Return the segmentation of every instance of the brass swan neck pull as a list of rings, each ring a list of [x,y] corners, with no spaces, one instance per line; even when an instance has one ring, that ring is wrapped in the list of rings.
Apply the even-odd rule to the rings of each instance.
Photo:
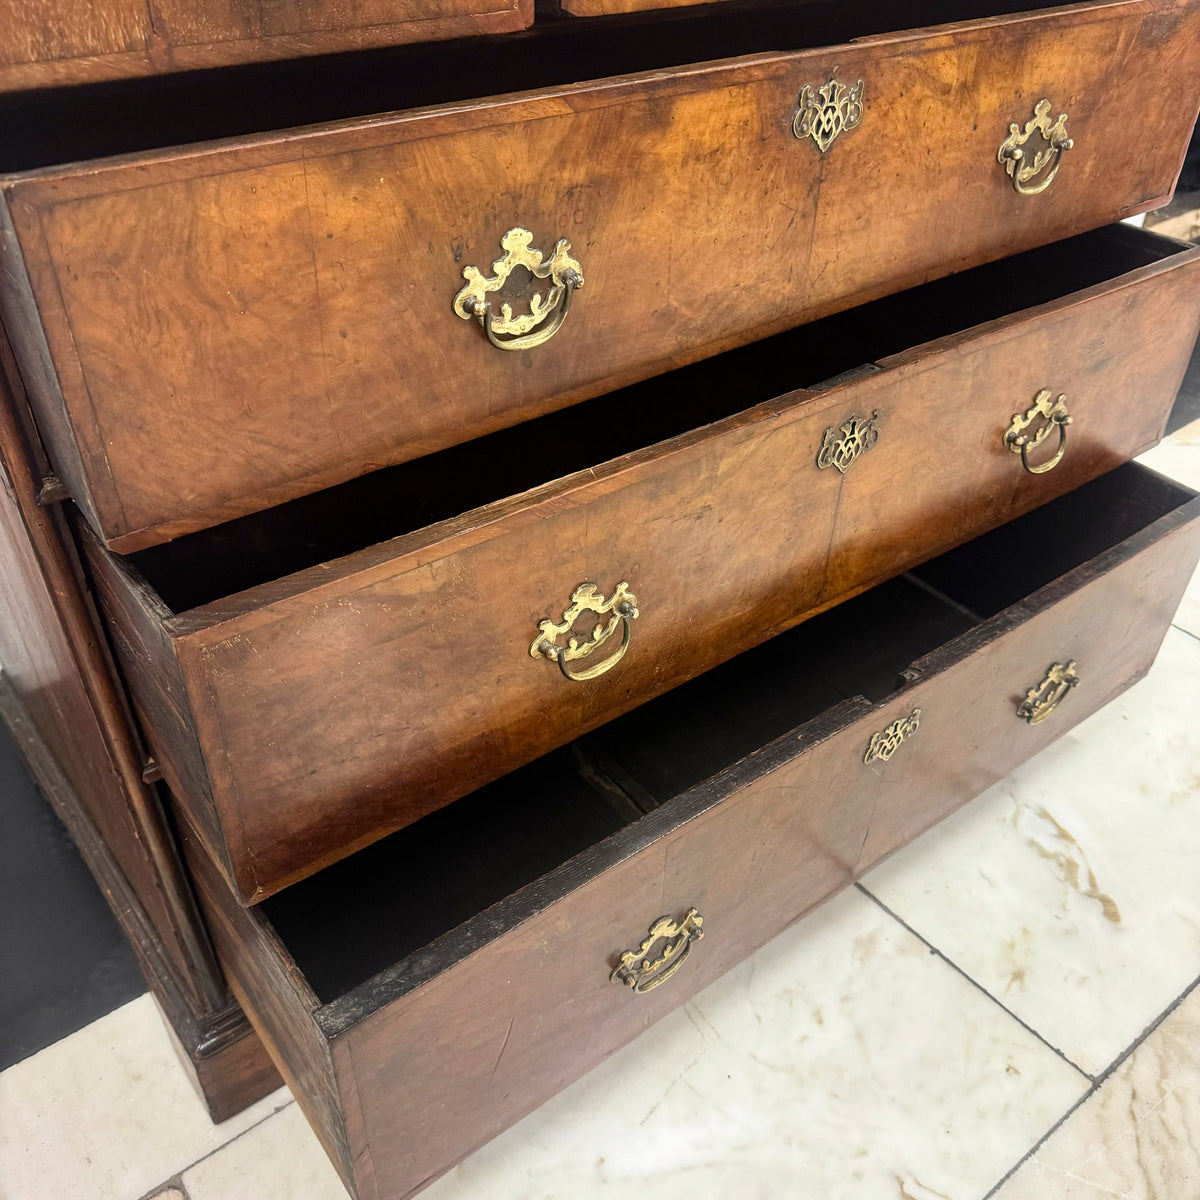
[[[464,320],[477,319],[491,345],[503,351],[531,350],[548,342],[560,329],[570,309],[574,294],[584,283],[582,267],[570,254],[570,242],[564,238],[558,240],[548,258],[532,247],[533,233],[515,226],[505,234],[500,243],[506,254],[492,264],[492,276],[484,276],[476,266],[467,266],[461,271],[466,283],[454,298],[453,311]],[[516,268],[524,268],[536,280],[550,280],[551,286],[546,294],[535,293],[530,297],[527,313],[515,315],[508,299],[500,301],[498,313],[488,298],[489,294],[500,291]]]
[[[626,581],[620,581],[608,600],[599,592],[596,584],[589,582],[581,583],[572,594],[570,604],[558,623],[547,617],[538,623],[539,633],[530,646],[529,653],[533,659],[544,658],[556,662],[565,678],[574,682],[584,682],[597,678],[612,669],[624,656],[630,644],[632,621],[638,617],[637,599]],[[622,629],[622,640],[616,652],[597,664],[582,670],[572,669],[572,663],[589,657],[611,640],[619,625]],[[586,638],[571,636],[571,630],[576,620],[585,612],[611,618],[605,623],[597,623]],[[567,635],[566,645],[559,645],[558,638]]]
[[[1036,725],[1049,717],[1068,694],[1080,681],[1075,660],[1069,660],[1065,663],[1053,662],[1039,683],[1027,690],[1024,700],[1017,706],[1016,715],[1031,725]]]
[[[999,147],[996,160],[1004,167],[1017,193],[1024,195],[1037,195],[1046,191],[1053,182],[1061,164],[1063,153],[1073,148],[1075,142],[1067,135],[1066,124],[1069,115],[1062,112],[1054,122],[1050,120],[1051,101],[1043,98],[1035,105],[1033,117],[1022,128],[1015,122],[1009,125],[1009,134]],[[1027,145],[1036,134],[1043,145],[1030,155]]]
[[[1020,456],[1024,469],[1030,474],[1041,474],[1052,470],[1062,459],[1066,451],[1067,427],[1073,420],[1068,411],[1065,393],[1054,398],[1051,389],[1042,389],[1035,398],[1032,406],[1023,414],[1015,413],[1003,436],[1003,444],[1010,451]],[[1030,452],[1037,449],[1056,428],[1058,432],[1058,445],[1052,457],[1037,465],[1030,464]]]
[[[684,963],[694,942],[703,938],[703,917],[692,907],[680,922],[666,916],[661,917],[651,925],[647,937],[637,949],[623,952],[609,977],[611,981],[623,983],[639,995],[649,992],[668,980]],[[656,954],[656,947],[663,942],[662,950]]]

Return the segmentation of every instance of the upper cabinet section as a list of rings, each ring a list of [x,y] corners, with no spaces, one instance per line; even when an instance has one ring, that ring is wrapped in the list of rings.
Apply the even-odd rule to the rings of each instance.
[[[414,42],[508,32],[527,27],[533,18],[533,0],[271,0],[251,4],[213,0],[96,0],[23,0],[0,8],[0,92],[85,83]]]
[[[977,20],[802,49],[621,74],[620,67],[726,44],[700,18],[647,23],[642,39],[587,35],[602,22],[496,41],[479,78],[503,91],[506,52],[551,76],[604,68],[605,77],[270,134],[112,158],[0,179],[8,217],[3,237],[5,311],[32,403],[59,474],[109,548],[126,553],[461,442],[952,271],[1020,252],[1161,204],[1173,189],[1200,100],[1200,4],[1195,0],[1125,0]],[[862,21],[823,7],[810,36],[855,35]],[[451,89],[464,84],[458,48],[438,68]],[[802,36],[804,5],[769,36]]]

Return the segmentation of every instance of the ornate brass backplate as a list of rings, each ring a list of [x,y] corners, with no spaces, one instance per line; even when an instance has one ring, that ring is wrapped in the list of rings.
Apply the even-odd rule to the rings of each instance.
[[[506,254],[492,264],[492,276],[486,277],[474,266],[466,266],[461,273],[467,282],[454,298],[453,310],[463,320],[477,319],[491,344],[501,350],[512,351],[532,349],[545,343],[561,328],[571,304],[573,294],[584,283],[581,264],[569,255],[570,243],[565,237],[558,240],[549,258],[545,259],[540,251],[531,248],[533,233],[516,226],[505,234],[500,243]],[[499,291],[517,267],[524,267],[536,280],[550,279],[552,285],[546,294],[535,293],[530,297],[528,314],[514,315],[510,302],[502,301],[497,316],[488,300],[488,294]]]
[[[652,924],[646,938],[637,949],[624,952],[609,977],[611,981],[623,983],[639,994],[652,990],[671,977],[683,964],[693,943],[703,937],[703,919],[693,907],[680,922],[668,917],[661,917]],[[655,952],[659,943],[664,943],[660,952]]]
[[[1035,105],[1033,118],[1026,123],[1023,129],[1015,122],[1010,124],[1008,137],[1001,143],[997,156],[998,161],[1005,169],[1017,192],[1024,195],[1035,195],[1044,192],[1052,183],[1058,171],[1063,153],[1073,148],[1073,140],[1067,135],[1066,124],[1069,115],[1062,112],[1054,122],[1050,120],[1051,101],[1043,98]],[[1026,144],[1036,135],[1042,144],[1035,147],[1031,158]]]
[[[1013,414],[1012,421],[1003,436],[1003,444],[1012,452],[1020,455],[1024,469],[1030,473],[1040,474],[1051,470],[1061,461],[1066,449],[1066,427],[1073,422],[1067,410],[1065,394],[1060,394],[1054,400],[1052,390],[1044,389],[1036,395],[1033,405],[1023,414]],[[1055,428],[1058,432],[1058,446],[1052,457],[1039,465],[1031,465],[1029,454],[1043,443]]]
[[[910,714],[893,722],[884,729],[873,734],[863,759],[865,765],[877,760],[884,761],[890,760],[902,743],[912,737],[918,730],[921,713],[920,708],[914,708]]]
[[[1037,724],[1049,717],[1065,697],[1080,681],[1074,659],[1064,663],[1056,662],[1051,664],[1041,682],[1027,690],[1025,698],[1017,707],[1017,716],[1026,720],[1029,725]]]
[[[821,444],[816,459],[816,464],[819,469],[834,467],[843,475],[857,458],[875,445],[879,436],[880,410],[875,410],[869,419],[854,414],[839,426],[830,426],[824,430]]]
[[[606,599],[592,582],[581,583],[572,594],[570,604],[559,623],[547,618],[538,623],[538,634],[528,649],[533,659],[544,658],[557,662],[563,675],[570,680],[579,682],[596,678],[613,668],[628,649],[631,633],[631,622],[639,616],[636,596],[630,591],[627,581],[620,581],[614,590],[611,598]],[[569,664],[590,656],[612,638],[619,624],[623,629],[621,645],[615,653],[596,665],[580,671],[573,670]],[[606,623],[596,623],[588,636],[582,640],[569,634],[575,621],[585,612],[611,617]],[[568,634],[566,646],[559,645],[557,639]]]
[[[803,86],[798,99],[798,109],[793,118],[792,129],[796,139],[811,137],[823,155],[842,132],[852,130],[861,123],[863,116],[863,79],[848,87],[832,77],[829,82],[818,88],[808,85]]]

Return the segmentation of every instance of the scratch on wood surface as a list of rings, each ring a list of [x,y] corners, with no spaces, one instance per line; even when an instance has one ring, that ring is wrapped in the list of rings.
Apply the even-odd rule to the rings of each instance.
[[[488,1081],[489,1085],[495,1077],[509,1041],[515,1020],[515,1014],[510,1019],[499,1053],[496,1059]]]

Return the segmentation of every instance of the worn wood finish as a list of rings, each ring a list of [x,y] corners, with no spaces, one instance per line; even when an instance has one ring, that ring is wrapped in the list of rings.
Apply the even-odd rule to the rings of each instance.
[[[132,946],[145,979],[162,1010],[187,1069],[215,1121],[225,1120],[278,1085],[278,1078],[258,1039],[229,998],[155,795],[140,780],[142,757],[112,675],[112,665],[101,641],[60,511],[38,505],[46,464],[29,429],[21,427],[25,401],[5,342],[0,338],[0,587],[0,712],[42,792],[66,826]]]
[[[112,813],[103,836],[61,763],[51,750],[7,674],[0,674],[0,715],[43,795],[63,822],[131,946],[143,976],[161,1012],[180,1061],[215,1123],[228,1119],[281,1085],[279,1075],[257,1034],[218,978],[216,989],[207,990],[198,971],[184,963],[169,933],[164,934],[161,910],[146,902],[144,878],[137,878],[144,891],[139,895],[125,873],[131,860],[130,839],[113,833]],[[192,904],[192,888],[177,878],[160,884],[185,888],[178,898]]]
[[[1200,251],[1177,252],[1076,294],[884,360],[880,370],[814,391],[801,389],[704,427],[379,544],[174,615],[138,572],[85,537],[97,584],[141,717],[165,776],[241,898],[251,903],[887,576],[1063,493],[1152,444],[1159,437],[1195,337]],[[566,682],[554,664],[528,656],[541,617],[560,618],[575,588],[589,580],[606,594],[626,580],[641,606],[627,655],[610,673],[584,684]],[[1076,418],[1063,462],[1047,475],[1028,475],[1001,439],[1014,411],[1029,406],[1040,380],[1068,392]],[[842,474],[815,467],[825,429],[878,410],[880,442]],[[1064,265],[1068,254],[1102,254],[1108,241],[1141,249],[1168,244],[1125,229],[1042,253]],[[205,550],[180,543],[173,567],[158,570],[161,588]],[[535,462],[548,440],[535,428],[514,456]],[[238,543],[206,536],[221,561],[237,557]],[[359,519],[334,498],[338,527],[354,528]],[[258,539],[241,550],[253,562],[270,549]],[[896,339],[892,309],[873,318]],[[592,417],[580,409],[585,449]],[[369,499],[373,509],[390,505],[387,494]],[[894,481],[910,480],[899,504]]]
[[[1123,0],[864,39],[851,45],[729,60],[43,172],[8,180],[7,304],[59,473],[111,548],[126,552],[505,426],[885,293],[1154,206],[1170,193],[1195,116],[1197,98],[1162,81],[1193,78],[1200,64],[1200,6],[1193,0]],[[536,351],[502,354],[450,310],[465,264],[490,265],[507,228],[526,226],[543,249],[568,236],[587,280],[560,334]],[[1070,112],[1075,145],[1048,193],[1018,196],[995,156],[1010,122],[1026,122],[1043,96]],[[799,89],[834,72],[865,81],[865,119],[823,154],[790,131]]]
[[[143,0],[99,0],[95,3],[73,4],[58,0],[10,0],[0,12],[0,92],[74,84],[404,43],[508,32],[526,27],[533,19],[533,0],[285,0],[281,3],[232,5],[214,0],[159,0],[151,6]]]
[[[1055,739],[1147,671],[1200,552],[1200,497],[1139,468],[1126,466],[1000,533],[1027,545],[1031,533],[1045,533],[1051,549],[1008,570],[986,568],[1012,548],[996,533],[921,572],[923,587],[900,580],[880,588],[879,602],[896,616],[892,629],[871,621],[861,657],[844,654],[843,625],[873,611],[874,591],[779,640],[786,671],[745,670],[734,662],[577,745],[593,781],[615,762],[600,790],[624,792],[623,808],[650,811],[522,888],[464,920],[390,965],[365,964],[356,975],[344,952],[373,955],[405,920],[422,920],[421,905],[389,896],[410,830],[350,863],[249,911],[239,907],[196,845],[196,865],[225,967],[254,1020],[265,1029],[318,1126],[335,1096],[339,1170],[362,1200],[396,1200],[411,1194],[612,1052],[832,892]],[[704,936],[671,982],[640,997],[608,979],[621,951],[640,942],[651,922],[665,913],[678,918],[695,906],[704,917]],[[726,735],[746,710],[768,712],[760,693],[775,690],[777,706],[790,692],[801,720],[821,704],[789,655],[806,659],[836,698],[782,737],[767,719],[755,748],[749,728]],[[1051,660],[1075,657],[1082,681],[1047,722],[1031,727],[1017,715],[1017,705]],[[863,763],[871,734],[920,707],[920,727],[887,762]],[[931,646],[894,689],[876,686],[880,670],[922,642]],[[969,576],[985,620],[964,615],[966,590],[938,599],[936,584]],[[327,1046],[312,1096],[303,1095],[315,1044]],[[942,611],[948,635],[896,602],[907,594],[910,609]],[[1081,547],[1068,544],[1082,510],[1094,526]],[[447,893],[465,870],[446,846]],[[708,760],[717,773],[694,784],[694,759]],[[661,746],[643,735],[657,722],[664,735]],[[852,693],[859,683],[877,693],[873,701]]]
[[[40,507],[37,499],[46,468],[30,430],[22,425],[24,398],[6,343],[0,338],[0,562],[0,664],[15,701],[37,737],[21,737],[21,745],[46,747],[35,768],[41,778],[54,762],[71,794],[93,828],[98,831],[161,942],[161,955],[173,968],[196,1017],[224,1003],[225,995],[157,801],[140,779],[142,758],[92,611],[84,596],[81,572],[59,511]]]

